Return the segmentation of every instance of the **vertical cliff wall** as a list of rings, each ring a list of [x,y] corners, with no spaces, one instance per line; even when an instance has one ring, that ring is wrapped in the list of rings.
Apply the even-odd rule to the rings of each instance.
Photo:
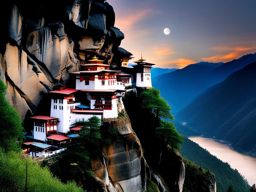
[[[124,35],[120,30],[114,26],[115,16],[113,9],[108,3],[103,0],[92,1],[86,0],[66,0],[62,1],[58,0],[54,1],[44,0],[46,1],[18,0],[16,1],[4,1],[1,7],[0,18],[1,25],[0,38],[0,78],[7,84],[8,90],[8,97],[10,101],[20,113],[24,117],[27,112],[34,112],[41,99],[44,92],[59,84],[64,84],[69,78],[69,72],[77,70],[79,62],[84,61],[89,56],[96,54],[110,64]]]

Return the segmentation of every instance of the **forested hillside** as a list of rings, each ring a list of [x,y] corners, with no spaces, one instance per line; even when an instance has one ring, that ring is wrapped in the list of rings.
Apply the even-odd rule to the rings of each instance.
[[[255,136],[256,132],[255,126],[256,118],[256,99],[255,101],[256,93],[256,63],[252,63],[239,71],[233,74],[223,82],[211,88],[201,95],[196,99],[175,117],[181,122],[187,122],[187,126],[190,127],[198,132],[212,137],[214,136],[220,139],[223,139],[229,142],[237,149],[244,152],[255,154],[256,152]]]

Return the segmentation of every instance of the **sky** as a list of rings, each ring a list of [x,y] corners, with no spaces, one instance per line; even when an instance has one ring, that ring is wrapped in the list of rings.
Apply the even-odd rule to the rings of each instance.
[[[157,67],[168,68],[181,68],[186,66],[186,65],[202,61],[213,62],[227,62],[248,53],[256,52],[256,0],[107,0],[114,8],[116,15],[116,21],[115,25],[125,34],[125,38],[120,46],[133,53],[134,60],[138,59],[142,56],[149,62],[155,63]],[[172,32],[168,35],[164,35],[163,30],[167,26]]]

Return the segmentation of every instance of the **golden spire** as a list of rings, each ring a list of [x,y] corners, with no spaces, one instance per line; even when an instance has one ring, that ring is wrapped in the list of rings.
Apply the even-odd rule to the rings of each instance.
[[[91,58],[93,59],[88,60],[88,62],[93,63],[97,63],[100,64],[98,63],[102,64],[103,62],[103,60],[101,60],[95,55]]]
[[[98,57],[95,55],[94,55],[91,60],[95,60],[93,61],[98,60]]]
[[[145,61],[147,60],[143,59],[142,52],[141,53],[141,58],[137,61],[136,62],[140,63]]]

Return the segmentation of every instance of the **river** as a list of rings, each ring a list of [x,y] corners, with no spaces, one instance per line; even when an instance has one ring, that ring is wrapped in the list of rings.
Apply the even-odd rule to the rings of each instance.
[[[240,153],[236,151],[235,151],[227,145],[212,139],[200,137],[190,137],[189,139],[198,144],[203,148],[210,152],[210,153],[218,158],[224,162],[226,162],[230,164],[230,165],[233,169],[237,169],[242,176],[247,180],[250,185],[255,184],[256,184],[256,158],[246,155]]]

